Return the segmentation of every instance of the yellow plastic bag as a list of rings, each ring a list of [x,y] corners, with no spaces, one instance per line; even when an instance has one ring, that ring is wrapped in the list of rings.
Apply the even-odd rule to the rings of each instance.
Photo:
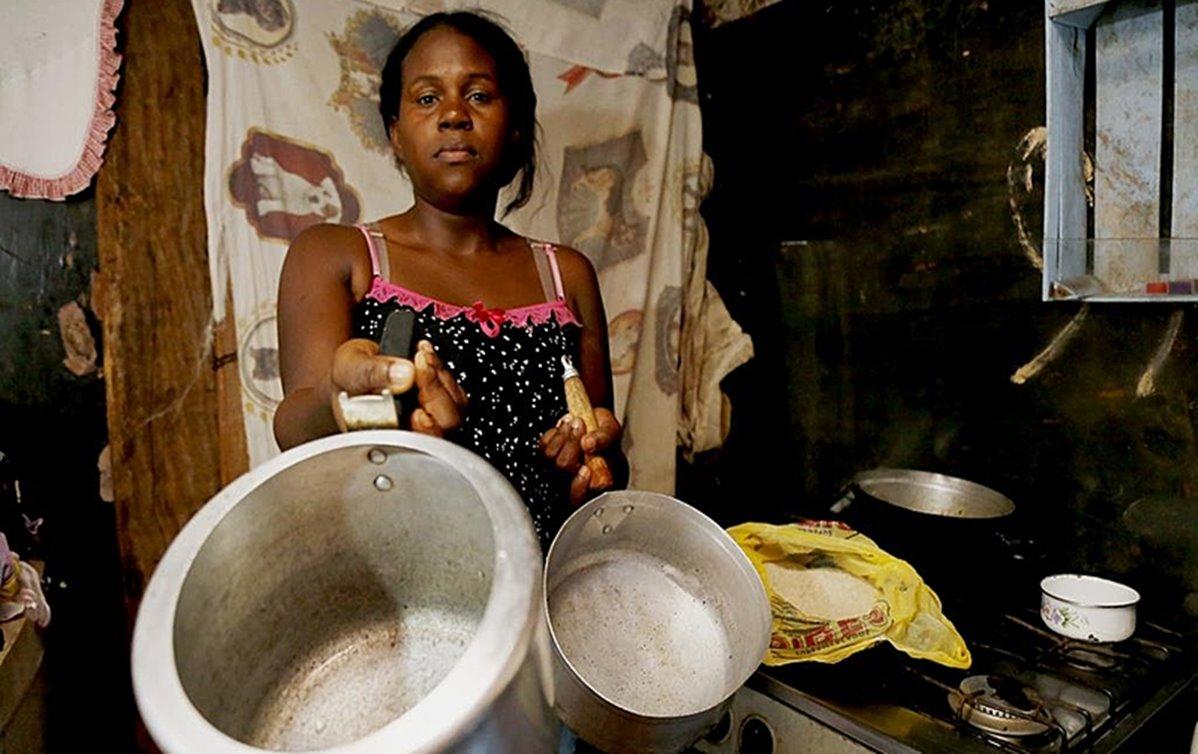
[[[837,662],[884,639],[912,657],[927,659],[955,668],[968,668],[972,662],[969,650],[951,622],[943,615],[940,600],[909,564],[884,552],[872,540],[838,521],[810,521],[780,526],[755,523],[740,524],[727,530],[753,563],[770,598],[773,615],[771,644],[764,662],[768,665],[782,665],[800,661]],[[871,606],[856,615],[832,618],[806,614],[782,596],[771,580],[771,573],[780,581],[792,570],[834,569],[864,582],[877,590]]]

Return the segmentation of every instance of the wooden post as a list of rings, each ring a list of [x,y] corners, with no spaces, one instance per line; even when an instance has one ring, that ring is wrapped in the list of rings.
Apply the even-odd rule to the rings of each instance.
[[[118,536],[125,573],[127,606],[133,618],[144,586],[170,541],[200,505],[246,466],[235,362],[214,371],[213,340],[220,334],[220,347],[230,350],[232,326],[212,327],[203,194],[205,104],[201,48],[192,8],[187,0],[128,3],[121,25],[121,45],[125,56],[117,105],[118,119],[97,184],[98,245],[104,294],[104,362]]]

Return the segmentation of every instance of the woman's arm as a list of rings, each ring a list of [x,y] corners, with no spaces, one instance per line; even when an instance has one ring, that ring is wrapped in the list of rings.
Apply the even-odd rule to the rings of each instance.
[[[322,224],[307,229],[296,238],[287,252],[280,279],[277,320],[280,374],[285,397],[274,413],[274,433],[279,446],[284,450],[309,440],[338,432],[330,405],[334,391],[331,372],[334,354],[339,346],[351,337],[351,311],[354,300],[352,286],[352,257],[344,248],[350,240],[344,228]]]
[[[572,249],[563,247],[559,249],[558,256],[568,303],[581,320],[582,326],[580,340],[579,371],[593,406],[613,410],[614,400],[606,317],[597,276],[592,264],[583,254]]]
[[[614,415],[614,396],[606,315],[595,269],[587,257],[576,250],[566,247],[559,247],[558,258],[568,302],[582,322],[579,350],[579,372],[595,410],[599,430],[585,435],[581,438],[581,448],[588,452],[598,452],[604,456],[612,470],[615,487],[620,488],[626,487],[628,482],[628,463],[620,447],[623,430]]]
[[[293,243],[284,262],[278,299],[278,334],[280,369],[285,397],[273,417],[276,442],[284,449],[339,431],[332,410],[332,397],[343,390],[352,395],[388,390],[397,394],[417,386],[419,406],[411,416],[411,430],[441,437],[458,426],[467,401],[465,394],[443,366],[430,343],[421,340],[414,360],[379,355],[378,342],[363,338],[352,338],[352,310],[360,290],[365,292],[371,275],[365,241],[357,229],[323,224],[308,228]]]

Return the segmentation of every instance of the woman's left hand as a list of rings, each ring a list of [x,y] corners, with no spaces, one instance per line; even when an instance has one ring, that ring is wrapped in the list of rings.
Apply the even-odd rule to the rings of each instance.
[[[581,419],[568,414],[561,419],[556,426],[545,433],[541,438],[540,445],[544,457],[561,471],[572,475],[569,494],[571,505],[578,506],[589,496],[610,486],[593,479],[591,472],[584,462],[586,455],[602,456],[613,447],[617,447],[622,435],[622,427],[610,410],[603,408],[594,408],[597,430],[587,433]]]

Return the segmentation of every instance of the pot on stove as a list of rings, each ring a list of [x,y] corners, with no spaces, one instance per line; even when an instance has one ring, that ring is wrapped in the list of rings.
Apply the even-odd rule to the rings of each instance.
[[[855,474],[830,511],[871,538],[890,553],[910,562],[934,587],[946,580],[976,581],[980,578],[992,589],[1016,588],[1007,579],[991,578],[991,572],[1004,560],[1024,558],[1025,550],[1011,525],[1016,509],[1014,502],[1001,493],[979,484],[951,476],[919,470],[879,468]]]

